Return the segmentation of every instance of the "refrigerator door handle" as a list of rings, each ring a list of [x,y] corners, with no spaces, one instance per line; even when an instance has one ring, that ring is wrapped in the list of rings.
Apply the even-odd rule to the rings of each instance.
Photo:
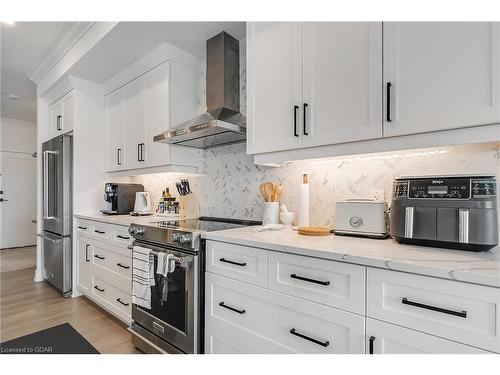
[[[56,240],[42,234],[37,234],[37,236],[41,238],[49,241],[56,244],[63,242],[61,241],[63,240],[59,239]]]
[[[49,163],[48,164],[49,154],[57,155],[56,154],[58,153],[54,151],[44,151],[43,154],[43,191],[43,218],[46,219],[52,219],[56,218],[53,216],[49,216],[49,212],[48,191],[49,184],[48,179],[49,175],[48,171]]]

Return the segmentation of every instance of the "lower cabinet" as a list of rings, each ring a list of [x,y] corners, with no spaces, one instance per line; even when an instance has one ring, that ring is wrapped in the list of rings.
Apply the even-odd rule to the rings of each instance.
[[[366,352],[370,354],[472,354],[491,353],[480,349],[459,343],[416,331],[391,324],[368,318],[366,320]]]
[[[206,324],[224,331],[266,352],[273,353],[303,353],[326,354],[364,353],[364,317],[358,315],[263,288],[211,273],[207,273],[205,298],[206,308]],[[211,338],[208,334],[206,346],[214,350],[214,344],[210,342]]]
[[[205,354],[263,354],[268,353],[263,350],[242,340],[239,338],[211,325],[207,325],[205,329]]]
[[[131,324],[131,273],[132,257],[131,250],[127,248],[127,242],[123,233],[126,228],[122,226],[77,219],[77,227],[86,228],[100,228],[83,235],[76,231],[76,246],[75,250],[77,254],[76,275],[77,288],[80,292],[106,310],[126,323]],[[109,234],[106,238],[102,233]]]

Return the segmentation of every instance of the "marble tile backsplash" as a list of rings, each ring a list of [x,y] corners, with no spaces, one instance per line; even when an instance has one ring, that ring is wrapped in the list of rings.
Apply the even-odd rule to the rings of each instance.
[[[278,168],[261,167],[254,165],[252,156],[246,155],[245,144],[236,145],[206,150],[199,170],[201,174],[192,176],[165,174],[146,175],[141,177],[146,190],[152,194],[152,199],[156,204],[163,189],[168,186],[171,192],[176,194],[175,182],[184,176],[189,179],[193,194],[190,198],[191,215],[198,215],[261,220],[263,201],[259,192],[259,185],[266,180],[282,183],[284,188],[282,203],[286,204],[290,211],[296,211],[298,207],[299,186],[302,172],[307,170],[310,174],[310,217],[311,225],[330,225],[335,215],[335,201],[350,198],[369,197],[372,189],[385,190],[385,200],[390,201],[393,179],[400,175],[412,175],[480,173],[492,173],[500,175],[500,142],[429,149],[424,149],[365,155],[292,162]]]

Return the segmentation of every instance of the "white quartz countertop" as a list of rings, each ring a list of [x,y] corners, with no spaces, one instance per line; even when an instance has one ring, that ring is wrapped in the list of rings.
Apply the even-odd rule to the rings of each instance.
[[[277,251],[327,259],[337,261],[400,271],[443,278],[484,285],[500,288],[500,245],[487,252],[474,252],[453,250],[400,244],[391,239],[383,240],[332,235],[323,237],[303,236],[290,229],[271,231],[255,232],[252,226],[234,229],[206,233],[202,236],[207,239],[243,245]]]
[[[78,218],[92,220],[112,224],[119,225],[128,226],[133,223],[138,224],[145,224],[151,222],[166,220],[173,220],[175,219],[162,216],[153,215],[145,216],[132,216],[127,214],[121,215],[105,215],[101,213],[86,213],[82,214],[74,214],[74,216]]]

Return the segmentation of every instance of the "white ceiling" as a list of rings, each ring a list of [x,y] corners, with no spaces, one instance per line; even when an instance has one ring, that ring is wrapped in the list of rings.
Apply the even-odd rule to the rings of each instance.
[[[164,42],[168,42],[189,52],[201,58],[205,58],[206,40],[222,31],[226,31],[240,41],[246,34],[245,22],[121,22],[108,34],[71,69],[70,74],[82,78],[95,82],[102,83]]]
[[[32,122],[36,122],[36,86],[26,78],[33,68],[38,64],[49,48],[62,35],[73,26],[74,22],[17,22],[12,25],[1,24],[0,32],[1,36],[1,116],[13,119]],[[22,100],[13,100],[9,98],[9,94],[14,94],[20,96]]]

